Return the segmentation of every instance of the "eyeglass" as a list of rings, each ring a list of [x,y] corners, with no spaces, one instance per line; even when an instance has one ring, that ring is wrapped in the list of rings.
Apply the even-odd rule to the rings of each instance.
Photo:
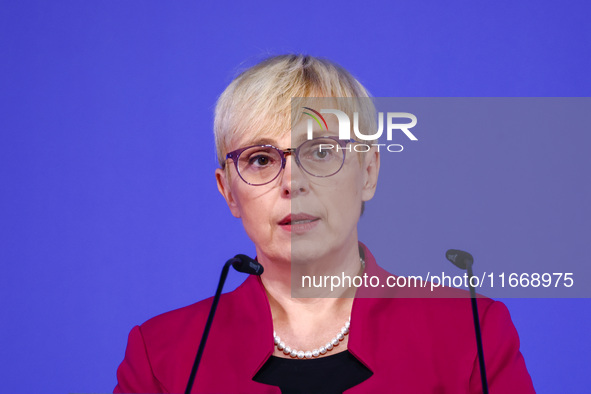
[[[231,158],[240,177],[248,185],[258,186],[267,184],[276,179],[285,167],[287,155],[294,155],[297,165],[305,172],[315,177],[330,177],[339,172],[343,166],[346,155],[346,145],[357,141],[353,139],[343,140],[333,137],[318,137],[304,142],[299,147],[282,150],[272,145],[258,145],[241,148],[226,154],[226,160]]]

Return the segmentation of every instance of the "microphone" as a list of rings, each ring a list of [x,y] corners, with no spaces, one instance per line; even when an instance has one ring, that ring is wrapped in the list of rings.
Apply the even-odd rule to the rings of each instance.
[[[262,265],[255,260],[243,254],[239,254],[229,260],[224,264],[221,275],[206,324],[203,333],[202,337],[195,359],[188,382],[186,387],[185,394],[190,394],[204,349],[217,307],[221,293],[227,277],[230,266],[233,266],[237,271],[258,276],[262,274],[264,270]]]
[[[460,250],[454,249],[449,249],[446,253],[447,259],[459,268],[463,270],[467,269],[467,265],[472,265],[474,260],[471,254]]]
[[[473,256],[467,252],[455,249],[449,249],[446,253],[446,258],[456,266],[463,270],[467,270],[468,274],[468,283],[470,291],[473,316],[477,346],[483,394],[488,394],[488,386],[485,366],[481,332],[478,313],[475,290],[471,283],[471,279],[473,275],[472,267],[474,262]]]
[[[232,259],[232,266],[239,272],[260,276],[264,270],[262,265],[257,261],[244,254],[238,254]]]

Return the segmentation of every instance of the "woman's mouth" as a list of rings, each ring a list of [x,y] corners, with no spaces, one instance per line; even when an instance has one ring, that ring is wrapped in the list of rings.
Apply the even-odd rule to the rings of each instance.
[[[279,223],[280,227],[289,232],[299,233],[303,233],[315,228],[320,218],[304,213],[298,214],[290,214],[283,218]]]

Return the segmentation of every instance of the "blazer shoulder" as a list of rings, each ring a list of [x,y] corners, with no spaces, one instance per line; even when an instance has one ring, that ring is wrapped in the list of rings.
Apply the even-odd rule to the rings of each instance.
[[[195,302],[195,303],[169,311],[153,317],[140,325],[141,331],[145,336],[174,335],[175,332],[182,332],[187,327],[204,326],[212,305],[214,296]],[[232,309],[238,300],[242,299],[244,295],[254,284],[251,277],[248,277],[239,287],[232,291],[221,295],[216,315],[226,309]]]

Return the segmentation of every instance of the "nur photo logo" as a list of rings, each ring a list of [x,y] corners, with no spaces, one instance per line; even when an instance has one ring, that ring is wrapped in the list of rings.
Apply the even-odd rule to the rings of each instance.
[[[403,112],[387,112],[385,116],[383,112],[378,112],[378,122],[377,131],[368,134],[369,130],[360,131],[358,111],[353,113],[353,128],[354,138],[351,134],[351,121],[348,115],[343,111],[335,109],[320,109],[320,112],[309,107],[303,107],[303,114],[309,116],[307,124],[307,140],[314,139],[313,134],[314,123],[318,124],[321,131],[328,131],[328,125],[325,118],[322,114],[331,114],[336,116],[338,123],[338,138],[341,140],[372,141],[376,141],[384,134],[384,123],[386,123],[386,135],[387,141],[391,142],[395,133],[402,132],[410,141],[418,141],[418,138],[409,130],[417,125],[417,117],[411,113]],[[364,152],[369,151],[374,145],[379,152],[381,147],[385,147],[388,152],[403,152],[403,145],[397,143],[387,144],[373,142],[350,145],[342,147],[337,144],[321,144],[318,150],[341,149],[345,149],[349,151]],[[400,120],[406,120],[406,122],[400,122]]]

